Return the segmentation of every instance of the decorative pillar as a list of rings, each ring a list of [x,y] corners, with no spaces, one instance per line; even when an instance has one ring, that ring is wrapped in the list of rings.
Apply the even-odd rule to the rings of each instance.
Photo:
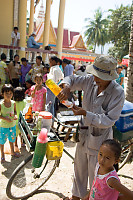
[[[60,5],[59,12],[58,23],[57,36],[56,49],[58,52],[58,57],[61,58],[62,54],[62,50],[63,36],[63,29],[64,19],[65,5],[65,0],[60,0]]]
[[[14,27],[18,27],[18,15],[19,1],[18,0],[14,0]]]
[[[43,47],[48,46],[49,42],[49,37],[50,23],[50,10],[52,1],[50,0],[46,0],[46,6],[45,17],[44,28],[43,43]],[[43,53],[43,60],[45,60],[45,56]]]
[[[20,37],[20,41],[19,46],[22,48],[19,53],[20,59],[23,57],[25,57],[25,49],[24,49],[26,46],[26,25],[27,21],[26,17],[27,13],[27,0],[20,0],[19,3],[19,27]]]
[[[11,43],[11,34],[13,30],[13,16],[14,6],[13,8],[14,4],[14,0],[0,0],[0,20],[1,18],[0,23],[0,44],[6,45],[10,45]]]
[[[31,35],[31,34],[34,30],[34,0],[30,0],[30,14],[29,27],[29,35]]]

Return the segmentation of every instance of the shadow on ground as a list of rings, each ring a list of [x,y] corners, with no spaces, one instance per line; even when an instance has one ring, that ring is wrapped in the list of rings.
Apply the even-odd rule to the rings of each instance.
[[[27,198],[22,199],[25,200],[26,200],[30,197],[32,197],[36,194],[44,193],[44,197],[45,197],[45,193],[53,194],[59,197],[60,198],[64,198],[65,196],[61,193],[60,193],[53,191],[49,190],[45,190],[41,189],[43,190],[39,190],[32,195]]]
[[[9,162],[10,161],[5,161],[7,162],[2,163],[2,165],[5,169],[4,173],[3,171],[2,174],[9,179],[14,170],[15,170],[20,163],[28,157],[29,157],[31,153],[29,152],[27,152],[26,148],[23,147],[21,150],[21,156],[18,158],[13,159]]]

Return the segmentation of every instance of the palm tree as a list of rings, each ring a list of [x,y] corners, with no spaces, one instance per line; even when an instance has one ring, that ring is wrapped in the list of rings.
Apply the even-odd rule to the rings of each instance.
[[[132,13],[131,28],[130,38],[129,47],[129,64],[127,74],[128,79],[127,82],[126,97],[127,100],[133,103],[133,11]]]
[[[100,8],[99,8],[95,11],[94,20],[89,19],[91,18],[84,19],[89,22],[89,25],[86,26],[87,30],[85,32],[86,41],[87,45],[92,44],[94,44],[94,51],[95,53],[96,45],[98,46],[101,45],[101,53],[102,53],[105,43],[109,42],[108,41],[108,20],[106,19],[102,19],[103,14]]]

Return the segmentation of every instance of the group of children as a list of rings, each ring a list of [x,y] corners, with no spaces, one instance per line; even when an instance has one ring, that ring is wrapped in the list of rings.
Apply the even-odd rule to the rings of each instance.
[[[1,162],[5,161],[4,149],[4,145],[8,137],[8,139],[10,144],[11,152],[11,156],[14,157],[18,157],[21,155],[18,153],[14,152],[14,142],[16,147],[17,145],[17,137],[19,134],[18,120],[20,111],[23,111],[26,105],[25,95],[25,91],[23,87],[18,87],[14,89],[12,85],[10,84],[6,84],[2,86],[2,91],[3,99],[0,103],[0,111],[1,115],[0,116],[1,121],[0,124],[0,136],[1,156]],[[33,106],[32,110],[35,111],[40,111],[45,110],[46,99],[46,95],[47,89],[42,85],[43,81],[43,78],[41,74],[36,74],[35,77],[35,83],[37,83],[30,88]]]
[[[46,98],[47,89],[45,88],[43,82],[44,84],[47,79],[47,73],[49,70],[49,66],[46,66],[46,69],[44,75],[40,73],[34,74],[34,86],[32,80],[27,80],[26,83],[27,90],[26,91],[21,87],[16,87],[15,90],[11,84],[4,84],[2,88],[2,94],[4,99],[1,101],[0,106],[0,114],[1,112],[0,119],[1,119],[0,126],[0,136],[1,156],[1,162],[5,161],[4,149],[4,145],[6,141],[7,137],[8,139],[10,144],[11,152],[11,156],[14,157],[18,157],[21,155],[18,153],[14,152],[14,143],[15,141],[15,146],[18,146],[16,137],[19,135],[18,120],[20,111],[22,111],[26,105],[25,96],[26,95],[31,96],[33,105],[32,108],[33,111],[39,111],[45,110]],[[41,72],[39,70],[35,69],[37,72]],[[13,99],[15,100],[13,102],[12,98]]]

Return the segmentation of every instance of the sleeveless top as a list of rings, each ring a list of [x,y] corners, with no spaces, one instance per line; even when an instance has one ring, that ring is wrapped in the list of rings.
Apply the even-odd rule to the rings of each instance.
[[[5,117],[12,119],[14,118],[14,103],[15,103],[12,99],[11,102],[11,107],[7,108],[6,106],[5,108],[4,101],[3,99],[1,103],[0,102],[1,108],[1,114],[4,118]],[[14,119],[12,122],[8,122],[5,120],[1,119],[0,123],[0,127],[6,128],[10,128],[15,126],[16,122]]]
[[[120,181],[116,172],[115,169],[112,171],[106,174],[102,175],[100,175],[98,174],[99,164],[97,164],[96,167],[95,172],[95,176],[93,182],[92,188],[91,188],[89,200],[117,200],[119,195],[119,192],[113,188],[110,187],[107,183],[108,180],[113,177],[114,178],[118,179]]]

